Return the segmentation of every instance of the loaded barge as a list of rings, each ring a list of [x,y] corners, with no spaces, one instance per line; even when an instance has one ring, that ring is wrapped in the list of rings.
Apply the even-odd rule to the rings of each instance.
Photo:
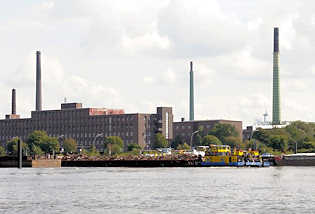
[[[296,153],[298,154],[283,155],[279,157],[275,157],[275,162],[277,166],[315,166],[315,153]]]
[[[237,167],[266,167],[270,166],[269,160],[264,160],[260,155],[258,151],[250,150],[249,151],[235,150],[232,153],[230,146],[226,145],[212,145],[208,147],[201,147],[204,149],[204,153],[200,152],[199,155],[188,155],[186,154],[174,156],[172,155],[159,156],[155,157],[149,156],[142,156],[126,157],[116,158],[112,157],[108,159],[97,159],[93,160],[87,159],[63,159],[61,165],[63,167],[214,167],[218,166]]]
[[[74,155],[60,156],[60,158],[54,159],[44,159],[34,160],[24,157],[23,162],[23,167],[214,167],[218,166],[237,167],[265,167],[270,166],[270,162],[268,160],[264,160],[260,155],[258,151],[251,150],[245,151],[234,149],[232,153],[230,146],[226,145],[212,145],[210,146],[206,146],[200,147],[205,151],[198,151],[197,153],[169,154],[162,154],[155,156],[151,156],[151,154],[144,155],[120,156],[111,156],[89,157],[85,155]],[[0,158],[0,167],[17,167],[18,162],[16,157]]]

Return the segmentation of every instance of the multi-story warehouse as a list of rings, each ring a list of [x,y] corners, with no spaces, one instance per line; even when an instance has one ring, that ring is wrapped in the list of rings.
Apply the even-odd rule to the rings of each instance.
[[[229,124],[235,127],[235,128],[241,140],[242,138],[242,121],[221,120],[196,120],[194,121],[188,121],[174,122],[173,125],[173,133],[174,139],[176,136],[180,136],[183,141],[188,143],[189,144],[192,139],[194,133],[197,134],[198,130],[202,127],[203,133],[207,134],[215,125],[219,123],[224,124]]]
[[[38,50],[36,53],[36,110],[31,112],[31,118],[26,118],[20,119],[20,116],[16,114],[16,92],[14,88],[12,91],[12,114],[6,115],[6,119],[0,121],[0,144],[4,144],[11,139],[19,136],[22,140],[26,140],[29,134],[35,130],[45,130],[49,136],[59,137],[59,139],[72,138],[76,140],[80,148],[87,148],[94,144],[97,148],[102,149],[104,142],[104,138],[108,136],[118,136],[122,138],[125,144],[136,143],[145,148],[150,148],[153,143],[153,140],[156,133],[160,132],[170,141],[173,137],[173,116],[171,107],[158,107],[156,114],[145,114],[139,113],[129,114],[125,114],[123,110],[108,109],[102,108],[82,108],[82,103],[67,103],[61,104],[61,110],[42,110],[41,63],[41,54]]]
[[[108,136],[117,136],[121,137],[126,145],[133,143],[137,143],[144,148],[148,148],[152,145],[155,133],[160,132],[168,139],[172,139],[173,127],[172,129],[173,119],[172,108],[168,107],[157,107],[157,114],[145,114],[141,113],[125,114],[123,110],[117,110],[101,108],[82,108],[82,104],[78,103],[65,103],[61,105],[61,110],[31,111],[31,118],[21,119],[13,115],[7,115],[5,120],[0,120],[0,142],[3,144],[11,139],[19,136],[22,140],[26,140],[29,134],[35,130],[45,130],[49,136],[64,138],[72,138],[76,140],[80,148],[89,148],[93,143],[98,149],[103,149],[104,138]]]

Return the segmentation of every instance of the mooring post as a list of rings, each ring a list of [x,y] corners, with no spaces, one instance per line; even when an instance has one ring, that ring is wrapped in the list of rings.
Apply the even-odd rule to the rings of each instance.
[[[18,152],[17,150],[18,158],[18,168],[21,169],[22,167],[22,155],[23,157],[22,150],[22,143],[20,139],[18,139]]]

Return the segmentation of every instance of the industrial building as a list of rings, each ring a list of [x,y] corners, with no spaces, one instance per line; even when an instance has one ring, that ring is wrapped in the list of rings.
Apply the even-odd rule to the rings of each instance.
[[[156,133],[160,132],[170,141],[173,137],[173,115],[171,107],[157,107],[156,113],[139,113],[127,114],[121,109],[91,108],[83,108],[81,103],[65,103],[61,104],[61,109],[57,110],[42,110],[41,70],[40,59],[40,52],[36,51],[36,110],[31,112],[31,118],[21,118],[16,113],[16,90],[12,89],[12,112],[0,121],[0,143],[4,144],[15,137],[20,137],[24,142],[29,134],[36,130],[42,130],[46,131],[48,135],[56,137],[61,141],[66,138],[72,138],[76,140],[80,148],[88,148],[93,144],[99,149],[103,149],[104,138],[108,136],[118,136],[122,138],[126,146],[131,143],[136,143],[145,148],[150,148],[153,143],[153,140]]]
[[[173,125],[173,133],[174,139],[176,136],[180,136],[183,141],[189,144],[193,138],[195,134],[197,134],[200,129],[202,130],[203,134],[207,135],[212,128],[217,124],[219,123],[224,124],[229,124],[233,126],[237,132],[241,140],[242,138],[242,121],[222,120],[196,120],[192,121],[186,121],[174,122]]]
[[[82,104],[78,103],[63,103],[60,110],[31,111],[31,118],[24,118],[22,119],[10,117],[0,121],[0,142],[4,143],[15,137],[20,137],[24,142],[29,134],[35,130],[45,130],[49,136],[64,138],[72,138],[76,140],[80,148],[89,148],[93,143],[99,149],[103,149],[104,138],[108,136],[117,136],[121,137],[126,145],[132,143],[137,143],[144,148],[151,147],[155,133],[160,132],[168,139],[172,139],[172,123],[173,121],[172,108],[166,107],[158,107],[156,114],[145,114],[141,113],[125,114],[123,110],[119,110],[102,108],[82,108]]]

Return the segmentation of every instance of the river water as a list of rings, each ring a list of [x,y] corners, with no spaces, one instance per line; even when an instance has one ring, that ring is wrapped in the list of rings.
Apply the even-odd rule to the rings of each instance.
[[[310,213],[315,212],[315,167],[271,167],[269,168],[69,168],[47,169],[25,168],[21,170],[12,168],[0,169],[0,213],[125,213],[254,213]]]

